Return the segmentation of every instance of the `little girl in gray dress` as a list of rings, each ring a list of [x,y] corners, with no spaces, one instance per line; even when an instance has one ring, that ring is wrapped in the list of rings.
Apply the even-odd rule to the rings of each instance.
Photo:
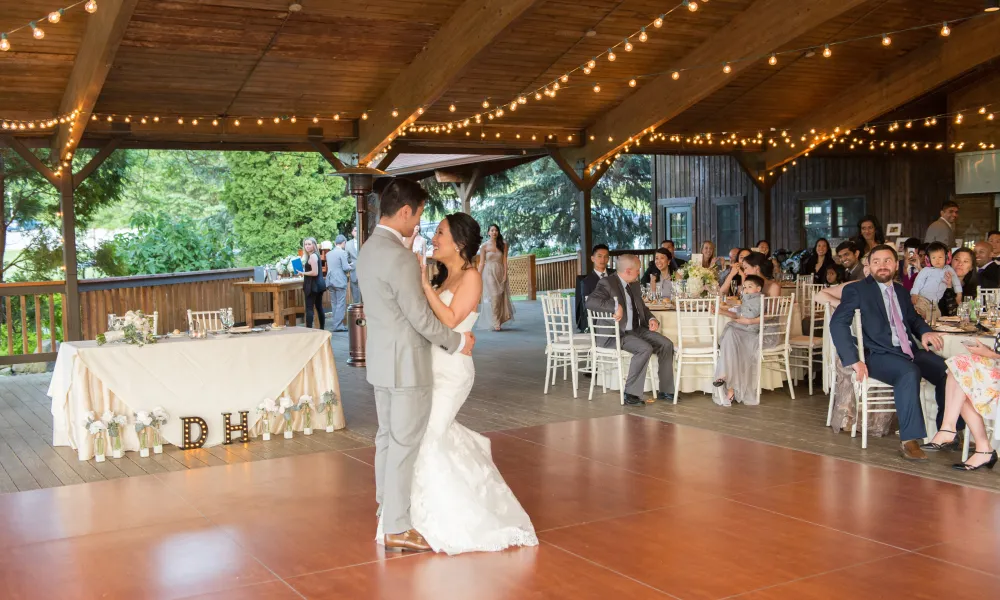
[[[763,279],[755,274],[744,277],[742,305],[729,310],[735,313],[733,320],[727,323],[719,339],[720,352],[715,373],[713,401],[721,406],[731,406],[733,400],[745,404],[755,404],[759,402],[756,393],[758,371],[760,360],[758,356]]]

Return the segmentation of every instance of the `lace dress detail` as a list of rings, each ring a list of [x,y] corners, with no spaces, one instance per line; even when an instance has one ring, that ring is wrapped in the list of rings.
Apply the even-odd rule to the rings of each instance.
[[[460,354],[451,355],[436,346],[432,351],[434,386],[431,412],[415,466],[410,509],[414,529],[421,533],[435,551],[456,554],[475,551],[498,551],[514,546],[538,545],[538,541],[530,519],[504,480],[492,459],[490,440],[456,422],[455,417],[471,391],[475,376],[473,358]],[[454,330],[461,333],[471,330],[478,314],[472,313]],[[443,301],[449,305],[453,297],[449,290],[440,294]],[[378,541],[383,540],[380,519]]]

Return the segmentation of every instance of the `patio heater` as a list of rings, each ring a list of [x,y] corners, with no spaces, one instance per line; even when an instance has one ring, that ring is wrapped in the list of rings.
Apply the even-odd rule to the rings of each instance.
[[[349,192],[356,200],[357,217],[356,221],[358,233],[357,238],[359,250],[366,240],[368,233],[368,196],[372,193],[374,179],[389,176],[383,171],[371,167],[347,166],[332,174],[346,178]],[[362,302],[355,302],[347,307],[347,316],[349,332],[350,349],[347,364],[354,367],[366,367],[366,321]]]

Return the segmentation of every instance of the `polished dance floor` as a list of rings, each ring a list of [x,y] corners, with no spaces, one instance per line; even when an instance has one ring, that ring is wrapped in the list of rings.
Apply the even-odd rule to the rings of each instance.
[[[480,599],[728,598],[769,599],[872,598],[980,599],[1000,597],[1000,495],[989,491],[946,483],[631,415],[618,415],[490,433],[497,465],[532,518],[541,539],[540,547],[454,557],[425,554],[387,557],[374,542],[373,449],[335,451],[0,495],[0,599],[178,598],[287,599],[305,598]]]

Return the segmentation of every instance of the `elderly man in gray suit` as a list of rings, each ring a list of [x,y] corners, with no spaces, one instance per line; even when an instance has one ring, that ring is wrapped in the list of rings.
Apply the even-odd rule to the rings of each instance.
[[[673,363],[674,349],[672,341],[658,332],[660,325],[643,301],[641,291],[637,282],[640,272],[640,260],[634,255],[623,255],[618,258],[616,274],[601,279],[586,301],[586,308],[596,312],[613,313],[620,326],[621,348],[632,354],[632,358],[625,389],[625,403],[631,405],[642,405],[646,403],[642,400],[648,363],[653,354],[657,354],[660,391],[656,399],[672,401],[674,388]],[[602,342],[607,346],[614,347],[614,340],[607,339]]]
[[[349,261],[348,256],[344,248],[347,241],[343,235],[338,235],[335,240],[335,246],[326,256],[327,266],[326,285],[330,293],[333,316],[334,332],[343,332],[348,330],[344,324],[346,311],[346,303],[348,280],[348,275],[353,272],[354,267]]]
[[[348,260],[352,268],[350,275],[351,298],[353,303],[362,303],[362,296],[358,282],[358,275],[356,267],[359,254],[357,235],[357,226],[352,229],[352,239],[346,243],[345,249],[347,253]]]
[[[437,319],[423,295],[419,265],[410,249],[404,246],[404,236],[411,233],[420,220],[428,194],[416,182],[395,178],[380,195],[380,220],[371,238],[362,246],[358,259],[359,285],[364,296],[367,324],[367,381],[374,386],[378,423],[375,444],[376,497],[383,523],[385,548],[394,551],[422,551],[431,549],[423,537],[411,527],[410,499],[414,465],[431,409],[433,381],[431,359],[432,343],[452,353],[461,352],[470,355],[476,339],[471,333],[460,334],[452,331]]]

